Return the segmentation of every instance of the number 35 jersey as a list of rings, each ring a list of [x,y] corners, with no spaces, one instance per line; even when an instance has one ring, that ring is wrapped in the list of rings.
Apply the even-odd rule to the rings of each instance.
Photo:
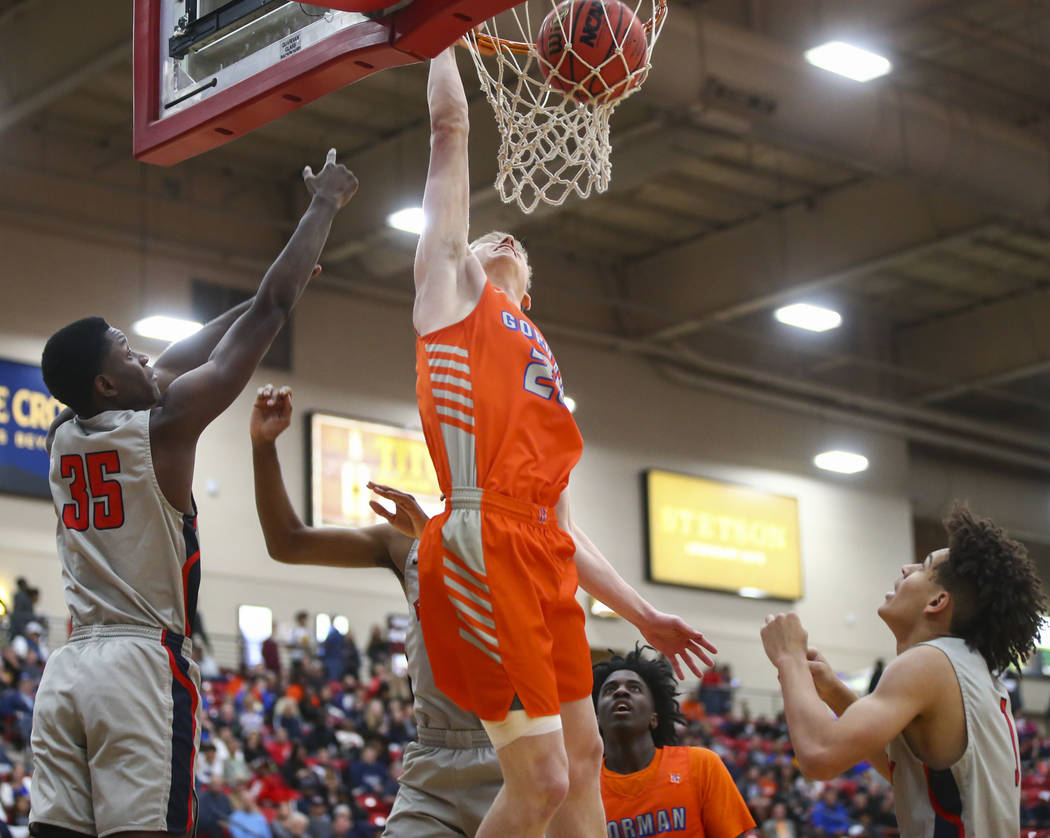
[[[487,281],[475,309],[465,319],[417,339],[417,395],[424,432],[442,491],[450,497],[452,488],[473,487],[552,508],[557,502],[582,451],[582,437],[565,403],[561,375],[549,346],[538,329],[504,293]]]
[[[105,411],[87,419],[75,418],[58,427],[50,453],[50,486],[58,517],[57,544],[62,567],[65,596],[74,627],[110,624],[149,626],[188,636],[196,607],[200,573],[196,517],[175,509],[162,494],[153,467],[149,427],[150,411]]]

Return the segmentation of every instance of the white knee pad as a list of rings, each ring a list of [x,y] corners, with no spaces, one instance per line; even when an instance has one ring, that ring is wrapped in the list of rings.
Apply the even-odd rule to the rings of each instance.
[[[495,749],[499,749],[522,737],[540,735],[562,730],[562,721],[560,715],[529,717],[524,710],[510,710],[503,721],[490,721],[482,720],[482,724]]]

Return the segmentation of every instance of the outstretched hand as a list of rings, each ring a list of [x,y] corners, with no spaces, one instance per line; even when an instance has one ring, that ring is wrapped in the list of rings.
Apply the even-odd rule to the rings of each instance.
[[[355,175],[343,165],[336,162],[336,149],[332,148],[328,151],[325,164],[321,171],[316,176],[308,164],[303,171],[304,181],[310,194],[334,201],[338,208],[345,206],[355,194],[358,188],[358,181]]]
[[[287,386],[276,389],[270,383],[258,389],[250,418],[250,434],[253,442],[273,442],[290,425],[292,413],[291,389]]]
[[[390,511],[377,501],[371,500],[369,504],[373,511],[385,519],[398,531],[414,539],[420,539],[429,517],[421,508],[413,495],[399,491],[387,486],[370,482],[366,485],[376,494],[394,503],[394,510]]]
[[[781,661],[786,658],[806,658],[808,646],[808,635],[796,613],[791,612],[767,616],[765,624],[760,632],[765,651],[773,666],[779,666]]]
[[[696,677],[702,677],[703,670],[698,661],[709,667],[715,663],[709,653],[717,653],[717,648],[700,632],[690,626],[679,617],[661,612],[656,612],[655,616],[643,626],[638,627],[649,644],[664,655],[669,660],[678,679],[684,679],[683,662]]]

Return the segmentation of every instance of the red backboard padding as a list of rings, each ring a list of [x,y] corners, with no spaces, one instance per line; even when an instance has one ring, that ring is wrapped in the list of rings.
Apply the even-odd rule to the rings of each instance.
[[[159,22],[160,0],[134,0],[134,155],[139,161],[169,166],[235,139],[315,99],[377,71],[433,57],[475,25],[515,5],[514,0],[418,0],[388,17],[361,22],[177,113],[164,117],[160,112],[159,76],[161,64]],[[391,0],[345,0],[328,4],[341,10],[360,11],[363,2],[383,9]]]

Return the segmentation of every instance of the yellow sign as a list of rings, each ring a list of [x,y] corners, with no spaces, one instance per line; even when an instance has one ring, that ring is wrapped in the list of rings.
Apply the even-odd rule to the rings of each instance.
[[[315,412],[310,419],[310,454],[311,518],[314,526],[328,525],[356,527],[385,522],[369,506],[369,500],[378,499],[390,510],[391,504],[373,496],[366,484],[371,481],[413,494],[427,513],[433,516],[443,508],[436,475],[422,432]]]
[[[801,599],[802,589],[797,499],[701,478],[653,470],[646,473],[648,503],[649,577],[651,581],[733,592],[750,597],[771,597],[792,600]]]

